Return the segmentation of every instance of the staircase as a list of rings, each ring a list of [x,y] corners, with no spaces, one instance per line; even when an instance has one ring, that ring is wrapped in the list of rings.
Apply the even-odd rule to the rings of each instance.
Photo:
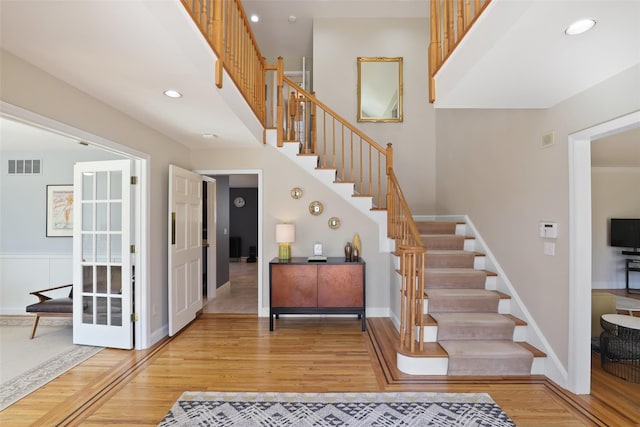
[[[465,228],[454,223],[426,222],[416,225],[393,168],[393,149],[390,143],[383,147],[285,76],[282,57],[273,65],[268,65],[260,53],[240,0],[187,0],[182,3],[214,51],[216,58],[215,80],[217,87],[222,88],[224,70],[231,77],[264,129],[264,142],[274,146],[378,224],[379,228],[379,251],[399,254],[401,279],[400,340],[397,361],[399,369],[409,374],[452,375],[525,375],[544,372],[544,354],[525,343],[527,325],[510,314],[510,297],[496,290],[496,275],[484,271],[484,255],[474,252],[474,241],[466,238]],[[458,36],[454,37],[452,29],[461,37],[489,0],[475,0],[474,5],[459,3],[457,24],[453,25],[452,1],[443,3],[447,32],[443,31],[445,51],[450,53]],[[440,0],[431,0],[434,16],[439,16]],[[430,57],[439,45],[437,36],[430,47]]]
[[[534,373],[543,373],[545,354],[525,342],[527,329],[527,323],[510,314],[510,296],[496,290],[497,274],[484,270],[485,255],[474,251],[475,243],[474,238],[466,237],[465,223],[430,221],[416,223],[427,251],[424,272],[425,282],[423,323],[425,347],[421,350],[400,349],[398,353],[398,369],[409,374],[428,375],[528,375]]]

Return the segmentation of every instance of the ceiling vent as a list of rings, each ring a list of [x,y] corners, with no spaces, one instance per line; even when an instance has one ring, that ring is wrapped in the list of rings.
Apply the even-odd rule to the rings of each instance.
[[[30,160],[8,160],[8,174],[13,175],[39,175],[41,172],[41,160]]]

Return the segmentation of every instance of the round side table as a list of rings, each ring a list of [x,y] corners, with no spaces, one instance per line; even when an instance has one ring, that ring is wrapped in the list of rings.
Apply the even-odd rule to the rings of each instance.
[[[601,324],[603,331],[600,337],[601,363],[602,369],[611,374],[631,382],[640,383],[640,318],[632,316],[615,314],[606,314],[601,317]]]

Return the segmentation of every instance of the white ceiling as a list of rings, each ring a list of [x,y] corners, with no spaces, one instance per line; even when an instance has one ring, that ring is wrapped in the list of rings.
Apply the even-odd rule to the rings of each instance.
[[[577,0],[531,1],[493,0],[490,6],[459,45],[455,53],[444,65],[441,72],[436,77],[436,108],[548,108],[627,69],[640,62],[640,1],[604,0]],[[590,31],[578,36],[566,36],[563,31],[572,23],[581,18],[593,18],[598,24]]]
[[[215,57],[178,0],[135,1],[0,0],[0,44],[2,48],[190,148],[227,147],[257,147],[262,143],[223,98],[212,79]],[[535,108],[552,105],[640,61],[640,1],[520,1],[494,0],[485,23],[479,22],[477,33],[464,39],[461,55],[454,56],[446,72],[455,79],[438,81],[438,106],[490,106]],[[427,17],[427,0],[291,0],[287,1],[249,0],[244,2],[246,13],[260,13],[262,20],[252,26],[264,56],[311,56],[312,17]],[[557,35],[573,18],[592,16],[599,22],[594,31],[573,40]],[[169,99],[161,94],[166,88],[176,88],[185,95],[179,99]],[[214,133],[218,138],[204,139],[202,133]],[[296,15],[296,23],[287,22],[290,15]]]

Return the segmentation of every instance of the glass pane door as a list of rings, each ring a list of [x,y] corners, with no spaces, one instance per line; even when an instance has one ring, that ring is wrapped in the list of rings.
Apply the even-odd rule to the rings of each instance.
[[[74,342],[123,348],[131,348],[132,339],[125,336],[131,335],[131,264],[129,256],[129,222],[131,205],[130,200],[130,160],[117,161],[80,163],[75,167],[75,203],[81,220],[74,229]]]

